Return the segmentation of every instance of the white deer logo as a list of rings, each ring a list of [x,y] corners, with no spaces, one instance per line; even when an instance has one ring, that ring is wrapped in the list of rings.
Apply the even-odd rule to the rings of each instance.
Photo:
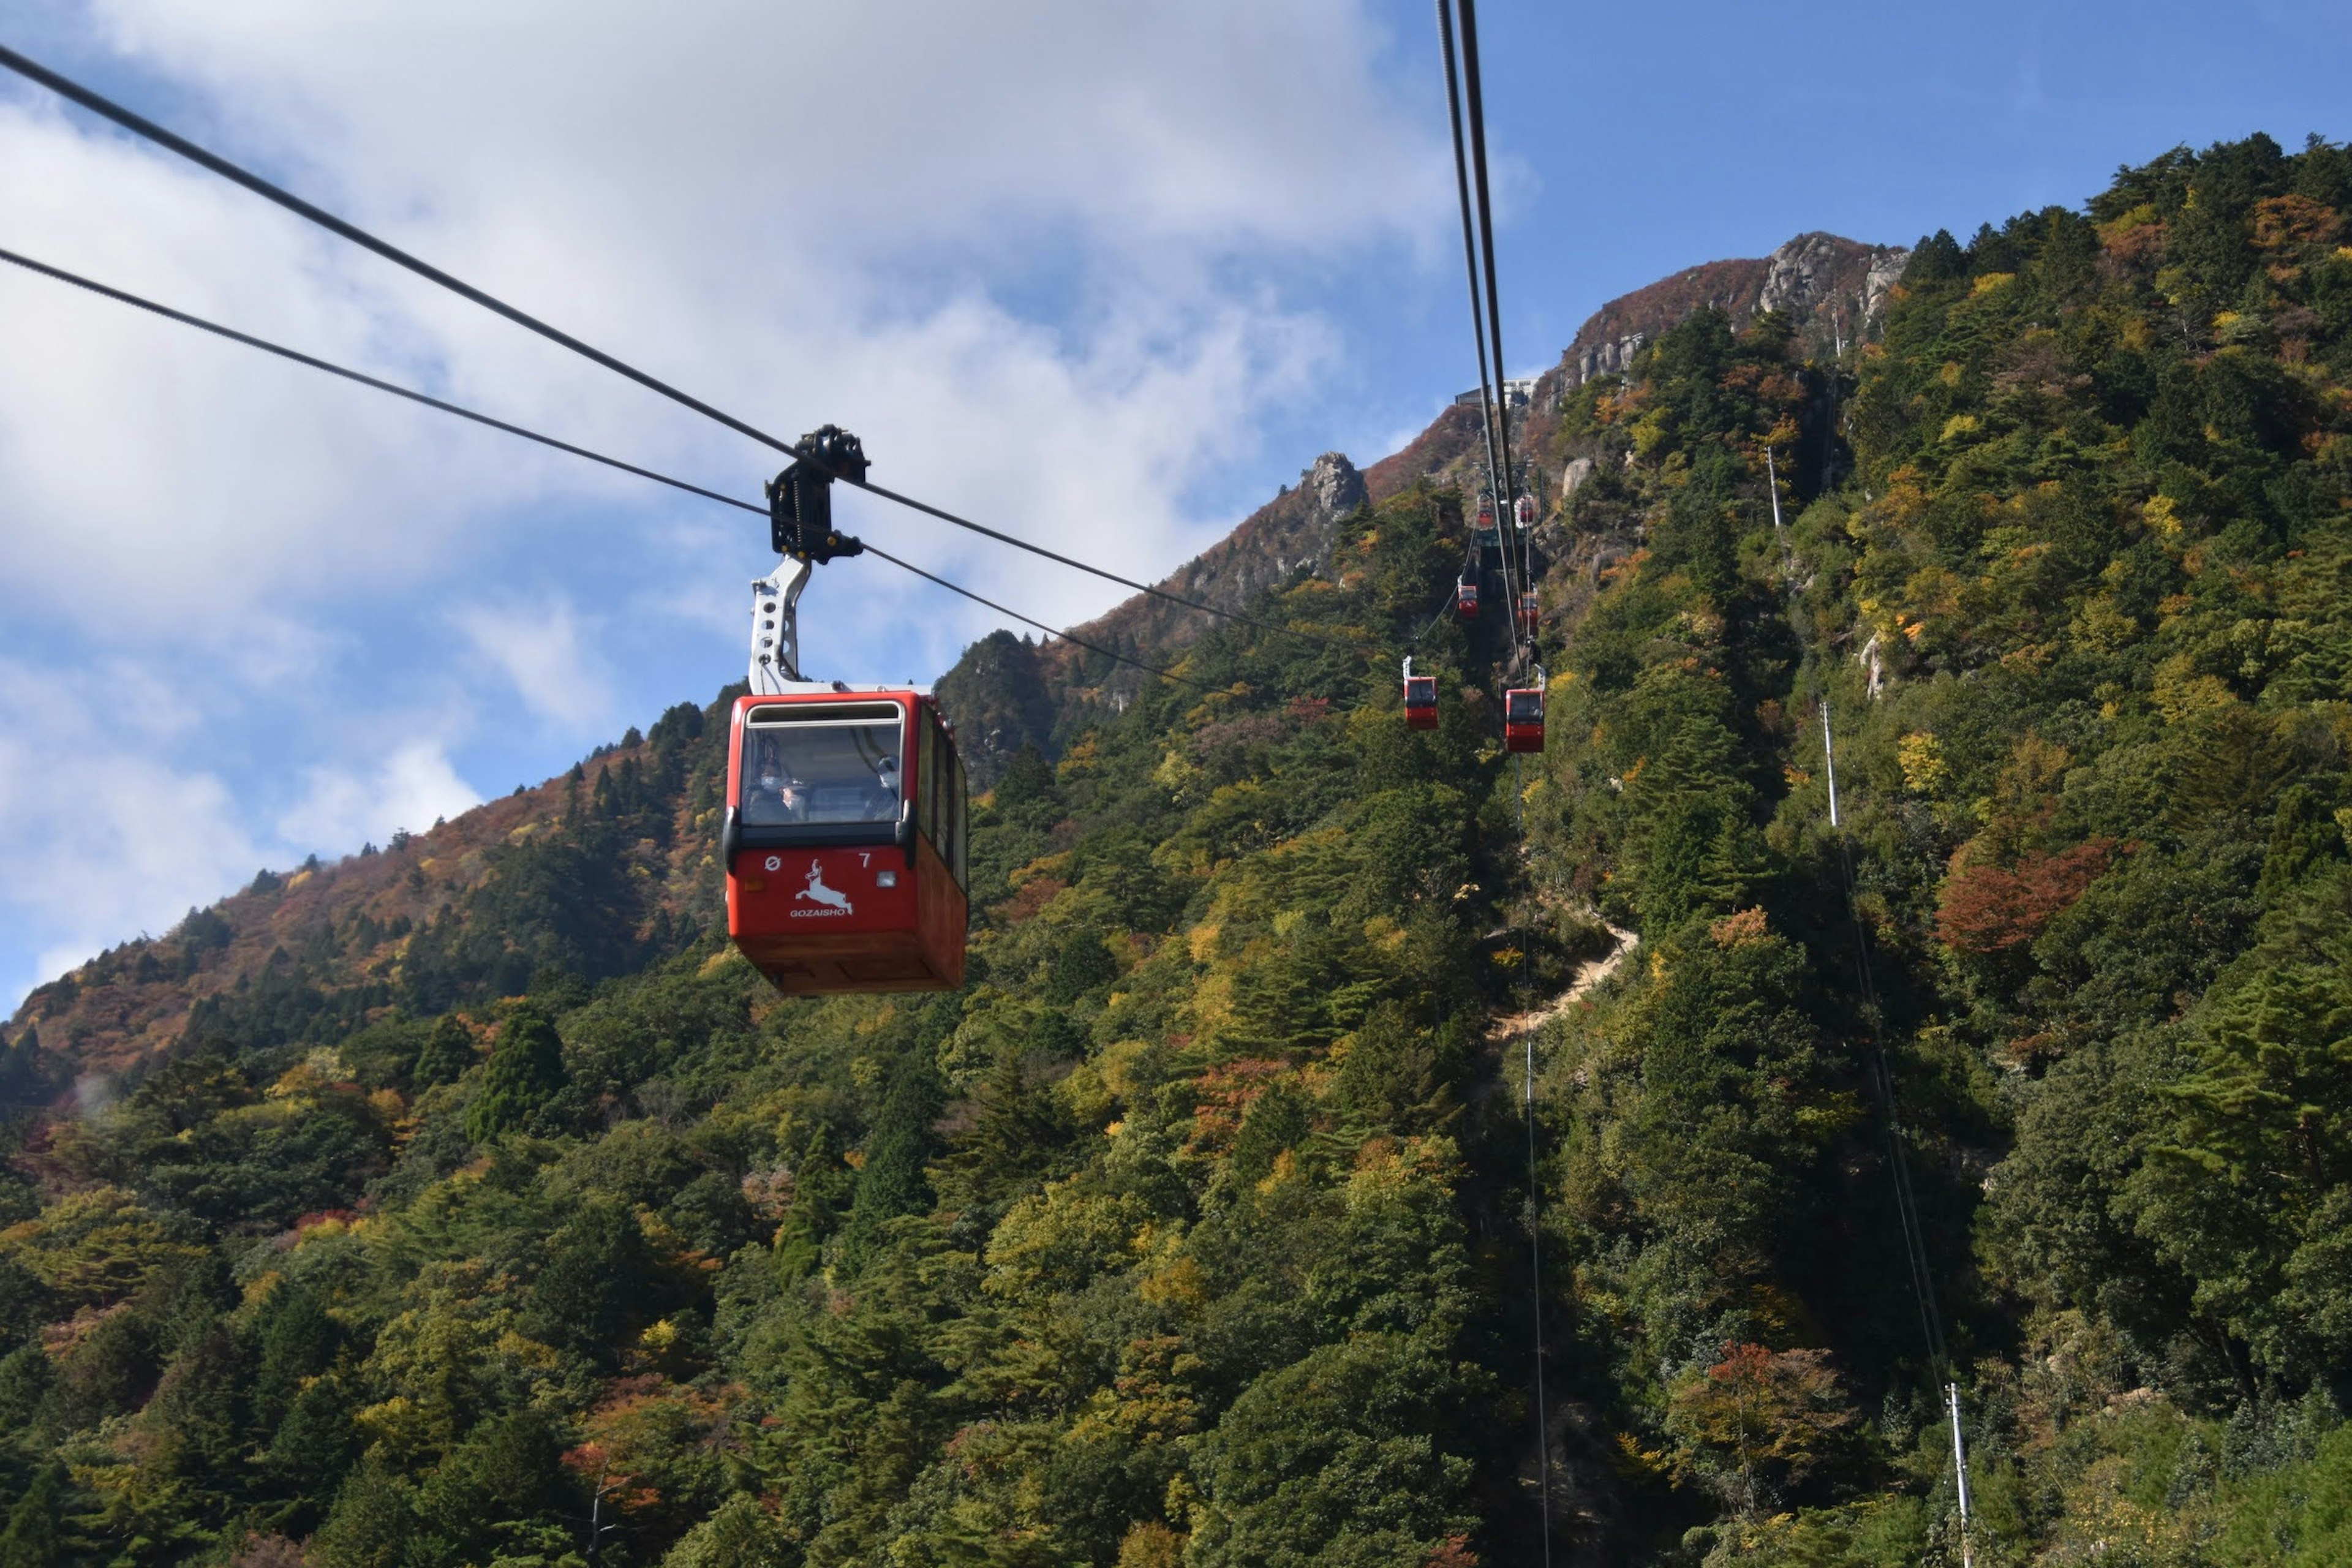
[[[795,900],[805,899],[822,906],[837,909],[845,913],[855,912],[847,896],[824,883],[820,861],[813,858],[809,867],[805,889],[795,894]]]

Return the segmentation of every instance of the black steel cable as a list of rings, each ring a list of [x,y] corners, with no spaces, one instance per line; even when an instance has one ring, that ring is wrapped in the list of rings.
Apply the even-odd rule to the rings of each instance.
[[[764,516],[768,509],[555,438],[270,342],[8,250],[0,249],[0,260],[126,305],[326,374],[683,491]]]
[[[786,442],[693,396],[458,279],[5,46],[0,46],[0,64],[76,104],[165,148],[295,214],[588,359],[763,445],[807,462],[842,481],[939,520],[1164,601],[1268,632],[1361,650],[1363,645],[1264,622],[1129,579],[830,468]]]
[[[1138,582],[1000,531],[898,492],[845,474],[836,476],[845,483],[907,508],[1153,597],[1265,632],[1343,647],[1352,652],[1366,652],[1370,646],[1360,641],[1265,622]]]
[[[1507,375],[1501,332],[1480,70],[1474,0],[1460,0],[1464,83],[1471,144],[1471,161],[1484,268],[1486,327],[1490,338],[1498,411],[1495,425],[1506,493],[1498,499],[1498,521],[1507,515],[1516,532],[1516,477],[1512,469],[1508,434]]]
[[[1906,1265],[1931,1364],[1951,1371],[1947,1337],[1935,1287],[1933,1264],[1911,1174],[1891,1061],[1885,1040],[1884,1010],[1870,953],[1869,933],[1859,905],[1849,834],[1833,820],[1832,825],[1845,902],[1853,938],[1855,975],[1873,1052],[1869,1076],[1882,1110],[1887,1159]],[[1784,616],[1795,631],[1796,563],[1792,542],[1775,522],[1782,556]],[[1834,809],[1834,761],[1829,704],[1825,696],[1821,706],[1825,764],[1832,784]],[[1772,501],[1777,514],[1777,488]]]
[[[0,261],[247,347],[426,407],[707,500],[766,517],[767,508],[567,442],[265,340],[0,247]],[[1207,689],[1197,683],[1056,628],[989,599],[868,543],[865,552],[989,608],[1093,652],[1196,689]]]
[[[656,393],[776,450],[798,455],[790,444],[719,410],[467,283],[57,72],[0,45],[0,64],[83,108],[173,152],[324,228]]]
[[[1474,208],[1469,182],[1450,0],[1436,0],[1443,64],[1462,227],[1465,266],[1483,413],[1486,423],[1481,434],[1486,449],[1490,488],[1496,482],[1496,458],[1492,424],[1493,390],[1489,372],[1474,219]]]
[[[1527,1219],[1529,1238],[1532,1289],[1533,1358],[1538,1444],[1538,1485],[1542,1530],[1542,1561],[1549,1564],[1551,1525],[1549,1498],[1551,1475],[1549,1456],[1549,1428],[1544,1362],[1538,1145],[1535,1100],[1534,1025],[1531,1019],[1524,1027],[1525,1070],[1524,1114],[1528,1180]],[[1523,758],[1513,756],[1515,824],[1523,847],[1525,844]],[[1518,932],[1521,942],[1521,1002],[1531,1003],[1531,943],[1522,923]]]
[[[1501,451],[1496,443],[1497,411],[1501,406],[1498,360],[1490,377],[1486,300],[1482,295],[1473,196],[1465,134],[1462,96],[1456,71],[1456,55],[1451,0],[1435,0],[1464,244],[1482,414],[1482,438],[1486,453],[1488,481],[1486,493],[1490,505],[1507,510]],[[1496,513],[1496,538],[1512,651],[1516,660],[1520,645],[1517,610],[1517,590],[1510,545],[1506,542],[1502,512]],[[1474,522],[1471,545],[1472,562],[1482,563]]]
[[[933,584],[1076,646],[1172,682],[1205,692],[1210,689],[1198,682],[1087,640],[1013,610],[895,556],[868,542],[863,551]]]

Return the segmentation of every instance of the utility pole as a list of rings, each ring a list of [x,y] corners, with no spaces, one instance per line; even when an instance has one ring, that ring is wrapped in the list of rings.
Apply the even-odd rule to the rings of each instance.
[[[1840,820],[1834,767],[1830,704],[1825,697],[1819,705],[1823,732],[1824,756],[1829,795],[1830,825],[1834,828],[1840,826]]]
[[[1963,1437],[1957,1383],[1947,1383],[1948,1404],[1955,1457],[1963,1563],[1961,1568],[1972,1568],[1972,1544],[1970,1537],[1970,1506],[1968,1467]]]

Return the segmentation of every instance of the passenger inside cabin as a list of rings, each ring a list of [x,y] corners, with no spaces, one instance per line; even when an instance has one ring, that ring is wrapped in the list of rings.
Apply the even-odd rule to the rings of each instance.
[[[756,736],[753,742],[754,757],[751,781],[745,791],[743,821],[752,826],[770,826],[803,821],[807,816],[807,794],[784,761],[782,737],[771,734]]]
[[[903,782],[900,775],[901,727],[895,717],[866,721],[862,715],[847,721],[817,718],[752,727],[746,738],[741,782],[742,822],[749,826],[896,823],[902,809]]]

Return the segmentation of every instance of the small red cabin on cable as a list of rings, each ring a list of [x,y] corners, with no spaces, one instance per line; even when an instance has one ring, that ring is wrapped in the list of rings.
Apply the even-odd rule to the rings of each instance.
[[[1479,496],[1475,517],[1474,539],[1476,544],[1484,548],[1499,548],[1500,535],[1496,521],[1494,500],[1491,493],[1482,490]]]
[[[1529,591],[1520,594],[1517,605],[1517,622],[1521,634],[1531,637],[1538,631],[1540,609],[1538,597],[1535,592]]]
[[[1479,612],[1479,586],[1475,578],[1465,575],[1457,580],[1455,606],[1461,618],[1465,620],[1475,619]]]
[[[1403,706],[1408,728],[1414,730],[1434,730],[1440,726],[1434,677],[1412,675],[1410,658],[1404,662],[1403,689]]]
[[[1544,715],[1544,690],[1539,688],[1507,689],[1505,698],[1505,731],[1506,751],[1511,752],[1541,752],[1545,745]]]
[[[824,689],[811,681],[804,689],[739,698],[732,713],[726,816],[720,843],[725,872],[729,933],[743,954],[782,991],[793,994],[953,989],[962,984],[968,906],[965,889],[968,803],[964,771],[933,699],[911,689]]]
[[[1531,529],[1536,521],[1537,509],[1535,500],[1531,496],[1522,495],[1517,499],[1514,508],[1515,518],[1518,530],[1523,532]]]

